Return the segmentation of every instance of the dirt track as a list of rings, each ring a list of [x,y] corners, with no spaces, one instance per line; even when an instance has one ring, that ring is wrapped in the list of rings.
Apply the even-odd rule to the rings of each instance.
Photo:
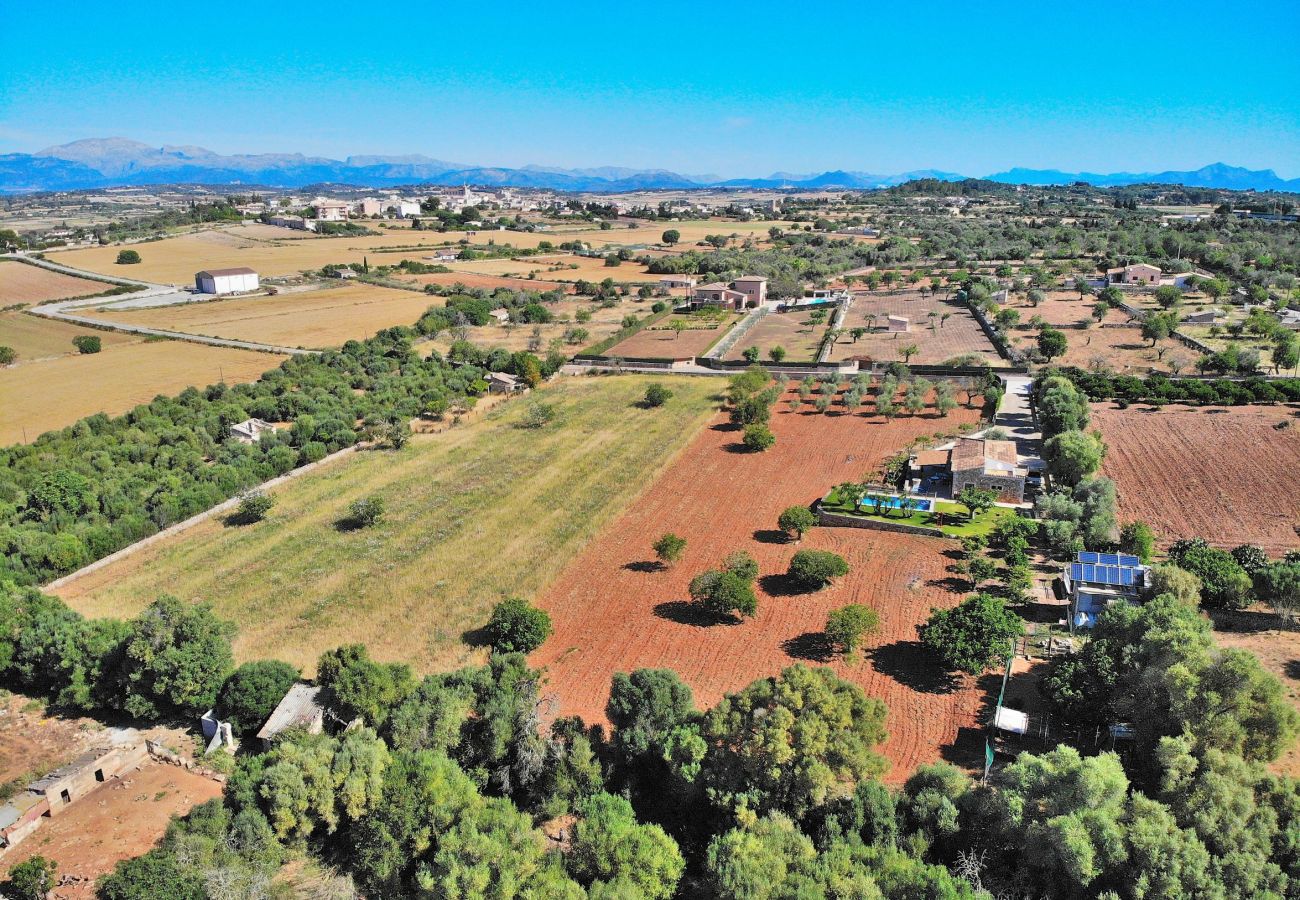
[[[627,511],[574,560],[540,602],[553,616],[556,633],[533,657],[550,672],[547,690],[558,695],[558,714],[577,714],[589,721],[602,721],[612,674],[641,667],[674,668],[694,688],[697,706],[710,706],[724,694],[800,660],[829,663],[820,633],[829,610],[856,601],[878,609],[883,624],[864,661],[832,662],[836,670],[888,704],[890,737],[883,749],[894,764],[890,780],[902,780],[917,764],[949,756],[960,729],[974,727],[982,696],[972,679],[947,679],[918,647],[914,625],[926,618],[932,606],[954,606],[964,595],[947,574],[946,541],[858,529],[815,529],[800,546],[838,551],[853,569],[842,581],[817,594],[792,593],[781,574],[798,546],[784,542],[774,530],[778,513],[787,506],[810,503],[834,483],[860,478],[911,438],[975,420],[976,412],[960,408],[944,421],[928,415],[885,423],[877,417],[789,413],[782,399],[772,420],[777,446],[760,455],[734,452],[739,436],[720,416]],[[758,617],[736,625],[699,623],[686,601],[690,578],[737,548],[747,550],[758,560],[761,569]],[[653,563],[652,541],[669,529],[688,539],[683,559],[669,571]]]

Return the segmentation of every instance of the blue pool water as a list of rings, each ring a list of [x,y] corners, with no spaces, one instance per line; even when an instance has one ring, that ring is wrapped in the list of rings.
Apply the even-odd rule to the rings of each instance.
[[[908,509],[929,512],[932,508],[932,501],[928,499],[916,498],[887,497],[880,505],[885,508],[894,509]],[[868,495],[860,504],[863,508],[874,509],[876,505],[876,499]]]

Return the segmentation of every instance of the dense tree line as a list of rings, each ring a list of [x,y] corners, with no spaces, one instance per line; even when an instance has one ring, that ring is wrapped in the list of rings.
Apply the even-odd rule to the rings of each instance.
[[[455,365],[435,353],[424,359],[412,345],[416,330],[398,326],[365,341],[349,341],[341,349],[291,358],[253,384],[187,389],[175,397],[160,397],[117,418],[98,413],[62,430],[46,433],[31,444],[0,449],[0,578],[31,584],[61,575],[208,508],[249,487],[357,442],[359,437],[387,425],[420,416],[438,416],[469,404],[486,392],[485,367],[498,366],[522,375],[555,369],[556,360],[542,361],[529,354],[475,355],[465,351]],[[230,438],[229,426],[252,417],[291,425],[248,446]]]
[[[1071,367],[1050,370],[1050,374],[1069,380],[1092,401],[1112,400],[1123,403],[1185,403],[1195,405],[1244,405],[1300,402],[1300,378],[1269,379],[1254,377],[1237,380],[1229,379],[1176,379],[1157,373],[1142,377],[1093,372]]]

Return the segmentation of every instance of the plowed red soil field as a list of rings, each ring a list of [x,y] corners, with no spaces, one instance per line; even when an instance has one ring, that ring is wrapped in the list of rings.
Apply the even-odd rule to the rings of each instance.
[[[1145,521],[1155,530],[1162,546],[1179,539],[1201,537],[1217,546],[1229,548],[1245,543],[1257,544],[1274,556],[1300,546],[1295,526],[1300,523],[1300,433],[1296,408],[1266,406],[1221,408],[1170,407],[1160,410],[1142,406],[1121,410],[1110,404],[1093,404],[1092,424],[1100,429],[1108,448],[1101,471],[1118,485],[1120,522]],[[1294,425],[1280,430],[1273,426],[1285,420]]]
[[[706,709],[725,694],[799,661],[827,664],[887,703],[889,738],[882,750],[893,763],[890,780],[902,781],[918,763],[962,756],[951,749],[961,730],[974,727],[984,691],[973,678],[948,679],[918,645],[915,625],[928,617],[931,607],[949,607],[961,601],[947,577],[947,540],[849,528],[816,528],[798,545],[784,542],[774,526],[782,508],[810,503],[836,483],[860,479],[912,438],[976,420],[976,412],[961,407],[944,420],[930,415],[887,422],[875,416],[789,412],[782,399],[771,421],[777,444],[759,455],[735,452],[739,436],[720,415],[637,501],[576,558],[540,601],[553,617],[555,633],[532,659],[549,670],[547,690],[558,698],[556,713],[602,723],[612,674],[642,667],[671,667],[694,688],[697,705]],[[739,548],[750,552],[760,564],[759,615],[740,624],[701,624],[687,602],[689,579]],[[821,634],[828,611],[855,601],[879,610],[882,630],[870,641],[865,659],[831,660]],[[829,549],[846,557],[851,574],[819,593],[794,593],[783,576],[793,552],[802,548]],[[688,540],[683,559],[669,570],[655,565],[651,542],[668,530]]]

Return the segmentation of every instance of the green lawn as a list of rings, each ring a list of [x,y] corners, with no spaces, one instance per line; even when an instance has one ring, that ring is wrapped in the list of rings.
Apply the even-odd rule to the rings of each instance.
[[[233,528],[211,520],[58,589],[72,607],[90,616],[130,616],[162,593],[212,602],[220,616],[237,624],[236,653],[238,659],[279,658],[311,671],[320,652],[343,643],[364,642],[377,659],[405,661],[426,672],[481,661],[482,650],[468,646],[462,636],[486,623],[492,604],[510,595],[534,599],[598,530],[620,513],[707,421],[716,408],[717,382],[703,377],[566,378],[536,393],[537,399],[556,406],[556,420],[540,429],[519,428],[529,399],[515,399],[489,412],[483,419],[439,435],[417,436],[401,451],[363,451],[274,489],[275,505],[263,523]],[[388,509],[378,526],[352,531],[338,525],[352,501],[366,496],[382,497]],[[652,380],[669,386],[675,395],[660,409],[641,409],[637,403]]]
[[[972,522],[966,508],[959,504],[945,501],[935,501],[933,512],[911,510],[887,509],[878,515],[870,505],[853,510],[849,504],[841,500],[836,490],[832,490],[822,502],[822,508],[833,513],[852,515],[938,529],[950,536],[958,538],[976,535],[987,535],[1003,517],[1015,514],[1015,510],[1002,507],[994,507]]]

